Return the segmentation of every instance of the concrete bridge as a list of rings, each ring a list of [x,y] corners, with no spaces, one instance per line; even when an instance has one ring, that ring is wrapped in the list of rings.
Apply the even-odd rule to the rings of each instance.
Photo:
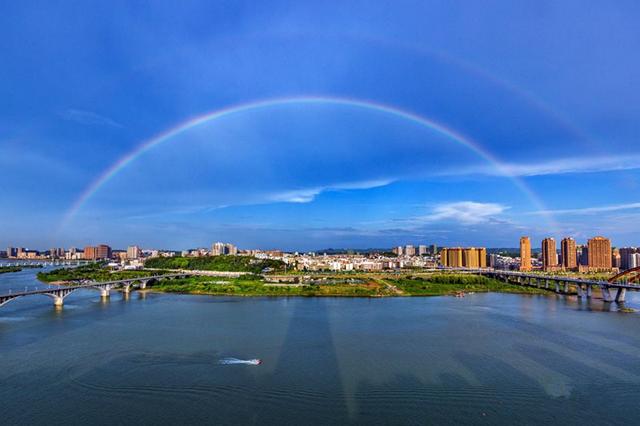
[[[591,298],[595,288],[600,289],[604,301],[609,302],[616,302],[620,303],[624,302],[627,290],[636,291],[640,291],[640,284],[636,284],[624,281],[610,281],[588,280],[568,277],[547,275],[513,271],[506,271],[490,269],[447,268],[443,271],[459,272],[485,276],[499,280],[509,284],[534,287],[548,289],[560,294],[571,294],[572,287],[580,298]]]
[[[92,289],[100,292],[101,297],[110,297],[110,291],[118,289],[127,294],[134,288],[144,289],[149,283],[163,279],[175,279],[187,277],[194,274],[186,273],[180,273],[150,276],[103,282],[92,282],[81,284],[74,286],[68,286],[53,288],[12,293],[0,295],[0,307],[11,301],[20,297],[43,295],[52,298],[55,306],[61,307],[66,297],[77,290],[84,289]]]

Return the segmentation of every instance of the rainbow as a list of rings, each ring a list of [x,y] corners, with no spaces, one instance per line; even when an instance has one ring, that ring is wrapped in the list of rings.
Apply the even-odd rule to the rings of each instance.
[[[206,123],[236,114],[279,106],[299,104],[321,104],[353,107],[383,113],[416,123],[439,133],[453,141],[469,149],[488,162],[495,166],[500,173],[511,180],[529,199],[539,210],[544,211],[548,210],[537,196],[525,183],[522,179],[510,173],[504,165],[492,154],[475,141],[444,125],[406,110],[368,100],[325,96],[300,96],[260,100],[231,106],[206,113],[189,119],[165,131],[142,143],[115,162],[93,181],[81,194],[66,213],[60,226],[61,230],[74,218],[88,200],[107,182],[143,154],[184,132]],[[547,216],[549,223],[556,226],[551,217]]]

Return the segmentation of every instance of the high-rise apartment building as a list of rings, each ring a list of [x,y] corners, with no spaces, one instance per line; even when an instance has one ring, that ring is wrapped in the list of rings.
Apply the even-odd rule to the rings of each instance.
[[[463,267],[463,248],[443,248],[440,253],[441,259],[441,265],[448,267]]]
[[[557,259],[557,254],[556,243],[554,238],[545,238],[542,242],[542,261],[544,270],[550,270],[556,268],[558,264]]]
[[[112,250],[110,246],[103,244],[101,244],[96,247],[96,255],[98,259],[110,259],[112,256]]]
[[[238,251],[237,247],[235,245],[228,243],[217,242],[212,245],[211,249],[211,253],[213,256],[226,255],[237,255]]]
[[[475,248],[465,248],[462,250],[463,256],[463,266],[471,268],[479,268],[479,261],[477,253]]]
[[[436,244],[432,244],[430,247],[430,253],[435,256],[436,255],[438,254],[438,248]]]
[[[213,256],[217,256],[225,254],[224,253],[224,243],[220,242],[217,242],[212,245],[211,253]]]
[[[65,252],[64,248],[53,248],[49,250],[49,257],[53,259],[55,259],[64,258],[65,254]]]
[[[577,248],[577,258],[579,267],[585,266],[585,268],[588,264],[588,249],[587,245],[578,245]]]
[[[415,247],[412,245],[406,245],[405,248],[405,254],[408,256],[415,256]]]
[[[418,248],[418,255],[421,256],[426,255],[427,253],[427,246],[425,245],[419,245]]]
[[[634,254],[640,253],[640,249],[633,247],[624,247],[619,249],[620,257],[620,270],[626,270],[637,266],[631,266],[632,259]]]
[[[617,247],[612,250],[612,267],[614,268],[618,268],[618,270],[621,266],[621,258],[620,251]]]
[[[130,259],[137,259],[141,257],[141,251],[139,246],[135,245],[133,246],[129,246],[127,249],[127,258]]]
[[[612,256],[611,241],[607,238],[598,236],[588,240],[588,266],[590,270],[608,270],[612,269]]]
[[[531,247],[530,238],[525,236],[520,238],[520,260],[521,258],[520,269],[522,271],[531,271]]]
[[[572,238],[566,237],[561,242],[561,248],[562,268],[572,270],[578,268],[577,255],[577,248],[576,241]]]
[[[90,246],[86,246],[84,249],[84,259],[89,260],[96,260],[97,258],[97,252],[96,247]]]
[[[84,249],[84,259],[89,260],[93,260],[110,259],[112,256],[112,250],[110,246],[103,244],[96,246],[86,246]]]
[[[476,248],[476,254],[478,258],[478,267],[481,268],[486,268],[487,266],[487,253],[486,248]]]

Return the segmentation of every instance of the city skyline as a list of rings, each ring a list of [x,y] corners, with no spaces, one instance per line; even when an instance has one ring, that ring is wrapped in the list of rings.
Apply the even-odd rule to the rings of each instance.
[[[188,248],[208,245],[211,239],[234,241],[240,246],[304,251],[332,247],[358,248],[391,247],[415,240],[445,246],[513,247],[522,234],[538,241],[552,235],[558,242],[567,235],[584,242],[593,235],[608,235],[620,248],[640,242],[639,109],[640,92],[631,74],[640,64],[636,51],[638,4],[626,3],[624,14],[604,4],[584,8],[581,2],[524,6],[501,3],[500,16],[481,5],[412,4],[411,8],[353,4],[344,6],[282,2],[238,8],[236,15],[215,5],[157,6],[151,16],[135,5],[86,6],[5,4],[0,19],[5,62],[0,87],[3,98],[0,161],[6,178],[1,181],[0,246],[50,247],[56,245],[83,247],[89,241],[108,241],[114,246],[127,246],[132,240],[143,246]],[[581,23],[567,30],[566,15]],[[67,19],[69,13],[82,13],[83,20]]]
[[[539,271],[546,273],[618,273],[635,269],[640,263],[640,247],[625,247],[613,248],[610,239],[602,236],[595,236],[589,239],[585,245],[578,245],[572,237],[563,237],[559,249],[554,238],[546,237],[541,242],[541,248],[532,259],[531,239],[524,235],[520,240],[519,254],[516,248],[510,253],[500,249],[489,250],[485,247],[442,247],[438,249],[436,245],[418,244],[418,251],[412,243],[387,249],[355,252],[349,250],[325,252],[289,252],[278,249],[266,250],[251,248],[240,248],[229,242],[214,242],[209,248],[203,247],[180,251],[172,250],[144,249],[132,244],[125,250],[112,249],[109,245],[87,246],[82,249],[70,248],[66,250],[60,247],[41,252],[26,249],[22,247],[7,247],[5,252],[0,251],[0,259],[6,257],[20,261],[38,260],[87,261],[109,261],[108,266],[129,269],[142,269],[146,259],[161,258],[214,258],[220,256],[244,256],[281,261],[299,270],[310,271],[319,270],[346,271],[396,270],[415,267],[419,268],[432,267],[507,270],[524,272]]]

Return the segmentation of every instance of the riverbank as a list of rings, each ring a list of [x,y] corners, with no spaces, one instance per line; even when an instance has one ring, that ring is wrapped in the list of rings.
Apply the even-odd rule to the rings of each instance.
[[[394,273],[325,274],[318,275],[301,282],[274,282],[272,275],[260,275],[252,273],[241,273],[218,276],[197,275],[179,279],[163,280],[150,284],[155,291],[170,293],[205,295],[261,296],[296,296],[311,297],[315,296],[346,297],[381,297],[461,295],[465,293],[484,293],[489,292],[527,294],[546,294],[548,290],[509,284],[488,277],[463,274],[434,272],[426,274],[409,271],[403,274]],[[59,269],[38,274],[38,280],[49,284],[74,285],[83,281],[107,281],[163,274],[162,270],[111,271],[98,263],[75,268]]]
[[[435,274],[430,276],[420,277],[407,276],[395,278],[368,278],[356,283],[336,280],[326,284],[280,284],[266,283],[260,276],[246,275],[238,278],[221,280],[213,280],[209,277],[190,277],[182,279],[160,281],[151,287],[155,291],[170,293],[206,295],[262,296],[343,297],[398,297],[460,295],[467,293],[485,293],[489,292],[531,294],[546,294],[547,290],[512,285],[488,278],[479,276],[446,274]]]

